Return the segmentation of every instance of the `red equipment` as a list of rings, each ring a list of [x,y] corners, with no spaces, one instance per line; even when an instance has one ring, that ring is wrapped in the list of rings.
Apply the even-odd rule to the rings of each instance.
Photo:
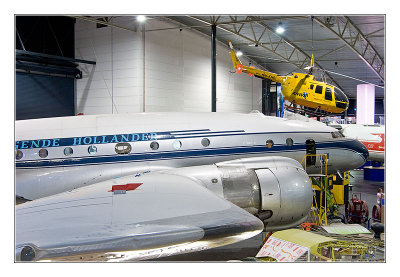
[[[369,212],[368,210],[368,206],[366,202],[366,201],[361,200],[361,193],[353,193],[352,197],[351,202],[347,201],[345,207],[345,215],[347,223],[364,223],[368,221]],[[359,195],[359,197],[356,196]]]
[[[381,206],[379,205],[375,205],[373,208],[371,217],[372,215],[373,222],[381,222]]]

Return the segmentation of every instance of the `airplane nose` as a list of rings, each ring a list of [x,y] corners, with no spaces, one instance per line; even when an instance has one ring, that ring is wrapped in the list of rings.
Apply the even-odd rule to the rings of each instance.
[[[333,167],[338,171],[343,172],[355,169],[360,167],[365,164],[367,159],[368,159],[369,155],[368,149],[359,141],[355,139],[350,139],[342,141],[342,147],[341,147],[343,151],[340,151],[341,154],[337,164]]]
[[[358,140],[354,140],[353,143],[355,147],[354,148],[355,151],[365,159],[365,162],[368,159],[369,155],[368,149],[359,141]]]

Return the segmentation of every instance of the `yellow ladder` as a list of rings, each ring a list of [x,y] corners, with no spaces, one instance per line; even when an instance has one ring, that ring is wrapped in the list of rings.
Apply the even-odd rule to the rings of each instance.
[[[327,195],[326,197],[328,183],[327,164],[328,159],[326,154],[306,154],[303,158],[301,162],[302,166],[304,162],[304,168],[307,173],[307,157],[320,157],[320,174],[309,174],[311,183],[313,184],[312,178],[316,177],[320,177],[320,184],[324,183],[323,184],[323,189],[321,184],[320,187],[321,191],[320,196],[320,207],[316,216],[315,211],[317,202],[315,194],[313,197],[314,198],[313,205],[313,212],[315,223],[318,225],[322,225],[323,220],[325,225],[327,225]],[[325,195],[324,199],[324,203],[322,203],[322,191],[324,191]],[[315,202],[315,207],[314,205]]]

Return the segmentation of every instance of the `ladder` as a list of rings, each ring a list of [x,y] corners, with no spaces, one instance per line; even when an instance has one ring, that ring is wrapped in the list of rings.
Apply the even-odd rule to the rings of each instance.
[[[313,203],[313,212],[315,223],[318,225],[323,225],[321,224],[327,225],[327,211],[329,208],[327,201],[328,195],[330,195],[328,184],[327,163],[328,161],[327,154],[306,154],[302,159],[301,163],[304,167],[304,168],[307,173],[307,157],[319,157],[320,165],[320,172],[316,174],[308,174],[310,178],[312,185],[316,186],[321,190],[320,197],[320,204],[318,209],[316,195],[313,195],[314,200]],[[316,215],[315,210],[319,211]],[[324,197],[321,196],[324,194]]]

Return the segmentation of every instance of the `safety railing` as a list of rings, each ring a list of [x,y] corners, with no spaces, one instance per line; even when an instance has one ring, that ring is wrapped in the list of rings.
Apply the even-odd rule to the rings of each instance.
[[[323,175],[327,176],[327,166],[328,158],[327,154],[306,154],[303,158],[301,162],[302,166],[304,162],[304,168],[306,172],[307,170],[307,157],[320,157],[319,162],[320,160],[320,174]],[[323,167],[325,168],[324,173],[323,172]]]
[[[314,208],[314,203],[318,203],[315,195],[313,195],[314,200],[313,201],[313,211],[314,219],[317,225],[321,225],[323,221],[327,224],[327,199],[326,195],[327,191],[327,166],[328,158],[327,154],[306,154],[303,158],[301,162],[302,166],[304,162],[304,168],[307,173],[307,163],[308,157],[319,157],[320,167],[320,175],[321,179],[319,185],[317,185],[325,194],[324,201],[322,199],[322,192],[320,195],[320,206],[319,204],[318,214],[315,213],[316,205]],[[316,180],[310,177],[312,184],[315,184]]]

